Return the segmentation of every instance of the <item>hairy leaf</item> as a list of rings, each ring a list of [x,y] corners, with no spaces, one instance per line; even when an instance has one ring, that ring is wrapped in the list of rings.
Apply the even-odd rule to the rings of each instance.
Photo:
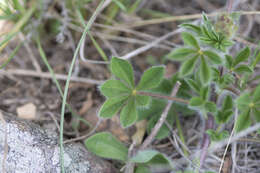
[[[201,99],[203,98],[197,97],[192,97],[189,103],[190,106],[195,107],[202,106],[204,103],[205,102]]]
[[[200,90],[200,97],[204,100],[208,100],[209,95],[210,91],[210,88],[207,86],[203,87],[201,87]]]
[[[185,76],[191,74],[193,71],[195,67],[197,58],[199,56],[196,56],[188,60],[183,63],[180,69],[180,74],[181,76]]]
[[[256,57],[254,61],[252,63],[252,68],[254,69],[256,65],[260,62],[260,52],[259,52]]]
[[[222,60],[220,56],[219,55],[212,51],[206,50],[208,51],[204,51],[203,54],[208,57],[210,61],[214,64],[222,64]]]
[[[230,118],[233,114],[233,111],[230,109],[228,109],[224,111],[220,111],[217,113],[216,120],[218,124],[224,123],[228,122]]]
[[[145,71],[141,78],[140,82],[138,84],[136,89],[140,91],[141,90],[145,90],[154,88],[158,86],[162,80],[165,72],[165,70],[163,66],[158,66],[156,67],[152,67]]]
[[[235,59],[234,60],[232,66],[234,67],[240,63],[245,61],[249,58],[250,54],[250,49],[247,47],[245,48],[239,52]]]
[[[188,29],[189,29],[197,33],[197,34],[201,34],[201,28],[199,26],[191,24],[181,24],[180,26],[185,28]]]
[[[128,97],[129,96],[120,96],[118,97],[114,97],[107,99],[100,109],[99,114],[100,117],[106,118],[110,118],[116,114],[122,107],[125,103]]]
[[[250,103],[251,103],[251,99],[250,94],[249,92],[246,92],[244,93],[237,98],[236,101],[238,109],[242,111],[248,108]]]
[[[128,153],[128,149],[119,141],[111,134],[107,132],[100,132],[102,133],[98,133],[90,137],[85,140],[85,144],[88,150],[101,157],[112,159],[115,159],[125,161],[127,160]]]
[[[150,96],[136,95],[136,102],[137,106],[148,106],[151,100],[151,97]]]
[[[210,81],[211,77],[211,72],[210,68],[206,62],[204,57],[202,55],[201,59],[200,72],[200,78],[203,85],[207,85]]]
[[[257,110],[257,108],[252,109],[252,113],[255,118],[257,122],[260,122],[260,109],[259,106]]]
[[[189,48],[177,48],[175,49],[167,55],[167,58],[171,60],[178,61],[182,61],[187,60],[185,59],[195,53],[195,51]]]
[[[144,163],[153,165],[153,164],[158,166],[159,165],[164,167],[165,168],[172,169],[173,166],[172,165],[170,159],[165,156],[161,153],[155,150],[141,150],[135,156],[130,159],[131,162],[138,163]]]
[[[213,102],[208,101],[208,102],[205,103],[204,107],[206,111],[213,113],[215,113],[217,110],[216,104]]]
[[[252,73],[253,71],[250,67],[250,66],[242,64],[243,65],[240,65],[234,69],[234,72],[241,73]]]
[[[200,49],[199,45],[195,37],[191,34],[187,32],[182,32],[181,36],[182,34],[182,40],[185,42],[183,43],[189,46],[193,47],[197,49]]]
[[[200,87],[196,82],[196,81],[192,79],[189,79],[185,80],[188,84],[190,88],[194,90],[195,92],[199,93],[200,91]]]
[[[114,57],[113,57],[111,61],[111,70],[114,75],[125,82],[129,85],[129,87],[133,88],[134,86],[134,77],[133,70],[132,66],[128,61],[124,60]]]
[[[229,55],[225,55],[225,63],[227,68],[230,69],[231,69],[233,62],[233,58]]]
[[[149,168],[141,165],[139,166],[137,166],[134,173],[152,173],[149,169]]]
[[[122,110],[120,114],[120,122],[121,124],[124,128],[129,126],[133,124],[137,119],[137,112],[136,103],[134,98],[130,98],[127,103]]]
[[[256,88],[253,95],[253,101],[256,102],[260,102],[260,83]]]
[[[114,80],[110,79],[112,80],[108,80],[103,84],[101,85],[100,90],[103,95],[109,98],[112,97],[116,97],[120,95],[127,95],[131,94],[131,89],[127,87],[124,83],[118,80]]]
[[[226,111],[224,110],[230,110],[231,109],[232,111],[233,105],[233,100],[231,96],[229,95],[228,94],[225,98],[224,102],[223,103],[222,110]]]
[[[236,122],[235,123],[235,128],[236,132],[238,132],[245,129],[249,127],[251,123],[250,116],[250,109],[247,109],[243,111],[238,117]]]
[[[155,150],[145,150],[141,151],[141,149],[135,156],[130,159],[131,162],[138,163],[147,163],[149,161],[158,154],[159,154],[159,152]]]

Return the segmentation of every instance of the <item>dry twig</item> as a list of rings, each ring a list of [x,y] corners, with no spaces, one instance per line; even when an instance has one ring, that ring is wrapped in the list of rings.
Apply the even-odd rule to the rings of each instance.
[[[160,118],[152,130],[150,134],[143,143],[140,148],[140,149],[144,149],[149,145],[150,145],[153,140],[158,132],[165,121],[167,117],[169,111],[172,103],[171,101],[168,101],[168,103],[165,108]],[[178,81],[175,86],[171,94],[171,98],[172,97],[176,96],[177,93],[181,84],[179,81]]]

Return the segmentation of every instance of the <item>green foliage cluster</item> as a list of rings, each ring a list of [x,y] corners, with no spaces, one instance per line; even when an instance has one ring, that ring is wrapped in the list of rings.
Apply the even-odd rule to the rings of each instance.
[[[228,137],[229,133],[225,130],[220,130],[222,126],[230,121],[235,112],[239,113],[237,118],[234,123],[236,132],[241,131],[248,127],[254,122],[260,122],[260,84],[252,91],[249,81],[255,80],[253,77],[254,69],[260,58],[260,53],[255,57],[251,56],[250,48],[246,47],[237,53],[234,57],[229,54],[229,48],[234,44],[232,38],[237,27],[237,14],[233,14],[229,15],[224,13],[219,16],[218,20],[214,23],[203,13],[203,19],[201,24],[197,25],[187,23],[180,25],[184,30],[181,35],[184,45],[175,49],[166,55],[166,59],[181,63],[178,73],[174,75],[169,79],[164,79],[164,66],[158,66],[152,67],[144,72],[139,82],[135,84],[133,68],[129,62],[119,58],[113,57],[111,61],[110,67],[113,77],[100,86],[101,93],[107,98],[100,110],[99,116],[105,118],[110,118],[120,112],[120,122],[123,127],[128,127],[140,120],[145,119],[148,121],[147,132],[149,133],[159,119],[168,101],[164,100],[160,97],[156,98],[156,94],[163,96],[168,96],[177,81],[181,81],[182,84],[177,96],[188,101],[188,105],[174,101],[167,117],[167,122],[173,124],[177,112],[181,112],[184,115],[191,115],[195,112],[201,113],[206,120],[210,114],[214,117],[218,127],[216,130],[212,129],[208,129],[206,133],[210,136],[212,141],[219,141]],[[152,164],[158,164],[162,163],[168,167],[172,166],[170,160],[162,154],[154,150],[139,150],[137,154],[133,157],[128,158],[128,149],[110,134],[102,132],[94,135],[86,140],[86,145],[89,150],[102,157],[116,159],[125,162],[132,162],[138,165],[134,172],[150,172],[148,168],[152,168]],[[162,139],[169,135],[169,130],[167,126],[163,125],[155,138]],[[220,27],[225,23],[225,27]],[[109,147],[111,152],[107,152]],[[229,88],[233,88],[236,92]]]
[[[163,154],[155,150],[150,150],[150,149],[139,151],[135,156],[128,158],[128,149],[119,141],[111,134],[107,132],[102,132],[88,138],[85,142],[85,144],[89,150],[102,157],[112,159],[119,160],[125,163],[129,162],[137,164],[138,166],[134,172],[139,173],[150,172],[148,168],[155,165],[170,169],[174,169],[170,159]]]
[[[142,91],[146,91],[153,88],[157,87],[162,79],[164,74],[164,70],[163,66],[153,67],[145,71],[138,84],[135,86],[133,69],[130,63],[124,60],[114,57],[111,61],[111,71],[114,76],[118,78],[118,80],[114,79],[111,79],[105,82],[100,88],[101,93],[107,98],[106,102],[102,106],[99,113],[100,116],[106,118],[110,118],[114,115],[121,110],[120,115],[120,121],[123,127],[127,127],[135,123],[138,117],[137,114],[137,107],[145,107],[149,105],[151,99],[149,96],[139,95],[138,92]]]
[[[99,116],[103,118],[110,118],[119,113],[122,127],[127,128],[144,119],[148,121],[146,129],[149,134],[159,120],[161,115],[169,101],[161,98],[168,98],[155,96],[169,96],[177,81],[182,83],[176,97],[187,100],[188,104],[181,103],[177,101],[173,102],[167,116],[166,120],[171,126],[176,119],[178,112],[185,116],[192,115],[196,113],[201,114],[203,118],[207,119],[209,115],[213,115],[219,128],[206,130],[212,141],[219,141],[229,137],[229,132],[220,128],[230,121],[237,111],[238,115],[234,123],[235,131],[239,132],[247,128],[252,124],[256,122],[260,122],[260,84],[251,89],[251,82],[260,78],[253,75],[256,66],[260,61],[260,53],[252,55],[250,47],[246,47],[232,56],[229,51],[231,46],[236,43],[232,40],[238,27],[238,23],[239,13],[233,13],[231,14],[223,13],[218,16],[217,21],[210,21],[208,17],[204,14],[202,16],[202,22],[197,25],[186,23],[180,25],[184,31],[180,34],[183,41],[183,46],[173,50],[165,56],[167,60],[176,62],[180,64],[180,70],[169,79],[164,78],[165,69],[164,66],[155,66],[148,69],[144,72],[139,81],[135,80],[133,67],[128,61],[119,58],[113,57],[110,62],[110,68],[112,77],[100,86],[100,91],[106,98],[106,100],[100,109]],[[155,150],[146,149],[137,151],[136,155],[132,156],[128,155],[129,149],[111,134],[105,132],[101,132],[89,137],[85,142],[86,147],[92,152],[101,157],[118,160],[126,164],[130,162],[136,164],[135,173],[149,173],[155,166],[160,166],[170,170],[175,170],[170,159],[163,154]],[[21,30],[25,33],[32,32],[27,30],[34,28],[24,26],[33,26],[33,21],[37,20],[42,21],[44,14],[43,10],[45,1],[41,0],[34,0],[30,4],[28,0],[23,1],[15,0],[5,0],[5,4],[0,3],[0,9],[2,12],[0,20],[8,20],[14,22],[14,26],[8,33],[4,33],[3,38],[0,43],[0,52]],[[64,104],[70,108],[66,101],[66,92],[63,93],[59,84],[49,64],[41,47],[39,37],[47,26],[50,26],[50,34],[56,35],[62,32],[61,29],[63,24],[58,18],[53,17],[47,19],[38,26],[37,45],[44,62],[50,71],[62,97],[65,98]],[[129,13],[133,13],[141,0],[137,0],[134,4],[129,0],[112,0],[112,5],[108,7],[106,14],[110,20],[114,18],[119,10]],[[81,7],[86,3],[92,2],[94,0],[78,0],[74,1],[68,0],[66,3],[67,8],[72,11],[76,11],[77,16],[71,16],[74,24],[80,24],[87,28],[85,33],[86,35],[89,29],[84,22],[85,12]],[[164,123],[156,135],[156,139],[164,139],[170,134],[170,130]],[[22,41],[14,50],[6,62],[0,66],[0,69],[4,68],[11,60],[22,45]],[[93,37],[88,33],[95,46],[105,61],[107,57]],[[105,23],[110,24],[109,19]],[[186,170],[186,172],[195,172]],[[36,20],[29,20],[32,18]]]

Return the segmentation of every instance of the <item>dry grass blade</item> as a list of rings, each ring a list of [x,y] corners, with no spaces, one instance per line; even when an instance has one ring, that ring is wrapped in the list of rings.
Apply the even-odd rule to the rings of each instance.
[[[128,25],[124,24],[122,27],[120,24],[120,27],[129,28],[139,27],[149,25],[151,25],[165,23],[177,21],[187,20],[194,19],[199,19],[203,16],[200,14],[194,14],[190,15],[186,15],[176,16],[167,17],[163,18],[155,19],[146,20],[138,22]],[[242,10],[241,15],[259,15],[260,13],[260,11],[243,11]],[[207,14],[207,16],[212,17],[219,15],[219,13],[209,13],[211,14]]]
[[[158,44],[162,41],[180,32],[180,29],[177,30],[172,32],[171,32],[155,40],[148,44],[133,51],[121,57],[123,59],[130,59],[130,58],[138,55],[148,50]]]
[[[12,75],[25,76],[36,77],[41,78],[52,79],[52,75],[50,73],[46,72],[38,72],[31,70],[18,69],[14,70],[0,70],[0,74],[7,75]],[[99,85],[103,83],[104,81],[97,80],[81,77],[76,77],[72,76],[71,79],[71,81],[76,82],[80,82],[90,84]],[[55,74],[55,75],[58,80],[62,80],[66,81],[68,76],[63,74]]]

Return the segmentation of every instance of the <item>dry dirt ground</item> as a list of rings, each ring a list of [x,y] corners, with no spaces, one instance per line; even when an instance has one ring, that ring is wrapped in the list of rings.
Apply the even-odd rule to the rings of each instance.
[[[27,41],[21,48],[15,57],[8,65],[5,69],[0,71],[0,109],[9,113],[17,114],[17,108],[25,105],[31,102],[36,108],[36,116],[32,119],[46,128],[58,128],[62,101],[59,93],[45,65],[41,59],[36,45],[32,41]],[[131,145],[131,135],[135,132],[135,127],[124,129],[119,125],[119,121],[117,117],[110,120],[98,120],[97,113],[105,98],[99,92],[98,85],[111,76],[106,64],[93,64],[85,61],[79,57],[73,73],[73,79],[69,87],[68,102],[77,113],[94,127],[98,124],[96,131],[110,131],[127,145]],[[136,26],[134,24],[142,23],[143,20],[154,18],[149,14],[140,10],[135,15],[129,16],[123,13],[119,13],[115,19],[115,22],[122,23],[121,27],[113,24],[106,28],[102,23],[102,14],[96,21],[91,30],[92,34],[96,37],[98,42],[109,57],[114,56],[125,56],[143,46],[148,45],[157,39],[167,34],[176,30],[181,21],[166,22],[162,21],[155,24]],[[81,33],[71,26],[66,26],[66,32],[64,32],[64,39],[61,43],[57,42],[57,35],[46,35],[42,40],[43,48],[50,64],[53,68],[56,74],[60,74],[58,78],[61,85],[64,88],[67,73],[72,59],[76,44],[80,37]],[[209,13],[216,11],[224,11],[226,7],[226,0],[216,0],[144,0],[140,8],[155,10],[174,16],[193,14],[204,12]],[[237,142],[236,160],[232,164],[232,149],[229,150],[224,163],[223,173],[227,173],[231,171],[244,173],[247,172],[260,172],[260,159],[259,141],[250,141],[250,135],[249,137]],[[152,64],[162,64],[162,57],[176,46],[182,44],[179,35],[175,35],[164,40],[160,43],[141,53],[134,56],[131,60],[136,71],[136,75],[138,79],[143,71]],[[245,15],[241,17],[239,29],[237,36],[239,40],[232,50],[235,51],[246,45],[253,47],[257,47],[259,41],[260,29],[260,19],[259,15]],[[192,152],[196,151],[198,145],[201,137],[201,124],[199,116],[184,117],[180,118],[187,141],[187,145]],[[91,129],[84,123],[77,124],[78,122],[67,109],[65,116],[65,130],[64,134],[67,139],[74,139],[88,133]],[[165,139],[160,141],[154,141],[153,146],[171,157],[180,168],[185,168],[185,160],[176,150],[169,140]],[[260,1],[256,0],[235,0],[233,10],[254,11],[260,10]],[[85,41],[84,53],[87,58],[93,60],[102,60],[99,54],[89,38],[87,37]],[[224,148],[218,151],[219,154],[210,155],[205,166],[215,170],[219,167]],[[1,54],[0,64],[2,63],[14,48],[16,44],[15,39]],[[167,62],[167,76],[174,74],[178,68],[178,64]],[[86,7],[86,9],[93,9],[95,3]],[[24,36],[20,35],[17,40],[24,39]],[[29,35],[25,37],[31,39]],[[79,127],[75,130],[74,126]],[[229,128],[232,128],[231,123]]]

